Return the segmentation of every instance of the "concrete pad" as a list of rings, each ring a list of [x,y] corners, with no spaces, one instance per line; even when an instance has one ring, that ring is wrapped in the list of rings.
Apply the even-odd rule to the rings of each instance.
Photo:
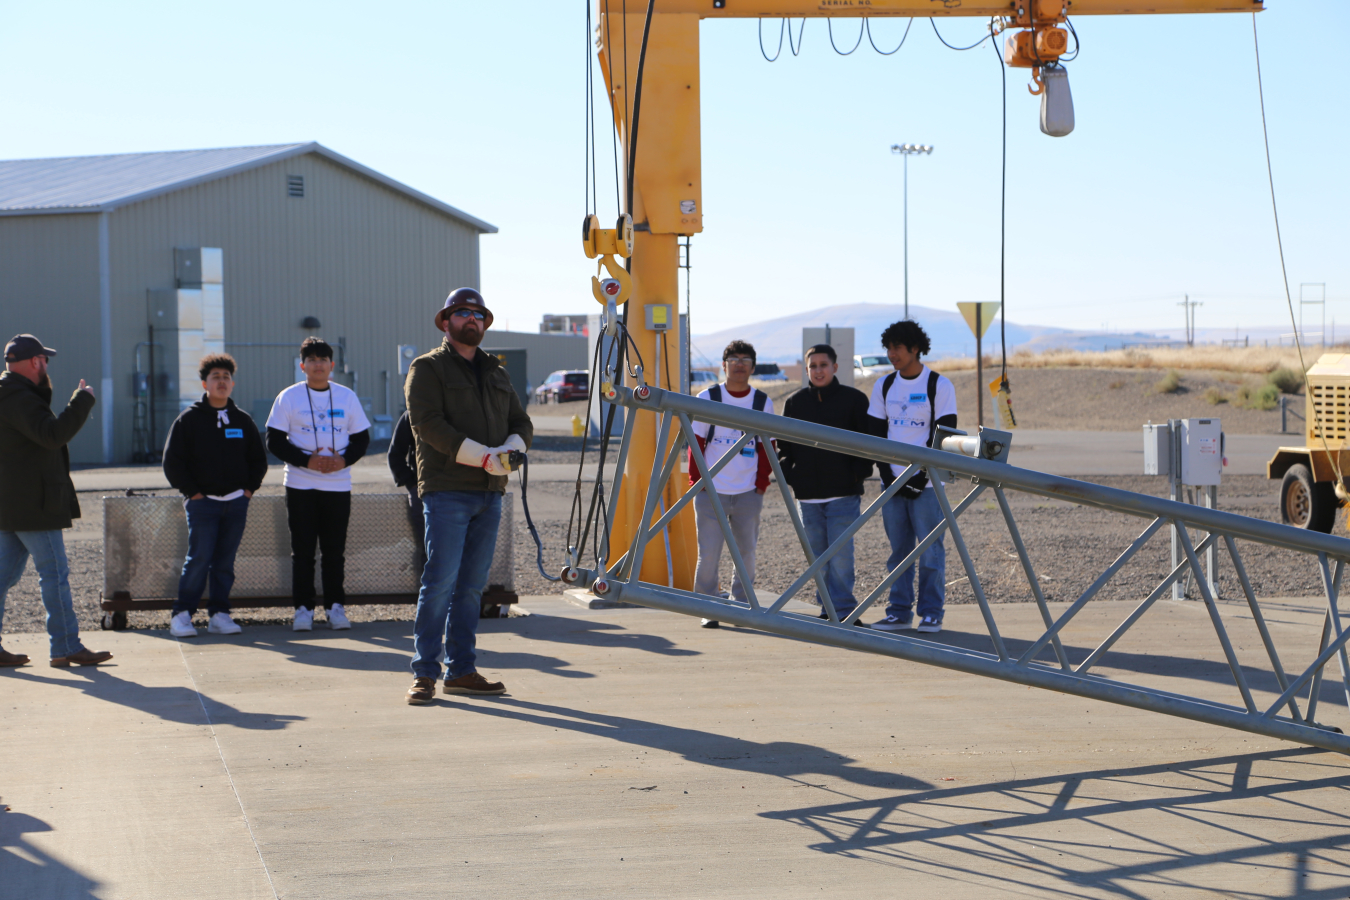
[[[280,897],[498,896],[515,898],[762,897],[1340,897],[1350,876],[1350,838],[1344,806],[1350,759],[1182,720],[729,627],[704,631],[691,619],[645,609],[581,610],[556,597],[525,599],[528,618],[481,621],[479,667],[509,687],[505,698],[440,698],[430,707],[407,707],[409,623],[378,623],[340,633],[256,627],[239,637],[173,641],[165,632],[100,634],[90,643],[116,651],[118,667],[95,673],[32,668],[5,671],[7,740],[0,752],[8,813],[0,814],[0,885],[38,882],[39,897],[268,897],[267,873]],[[1163,601],[1102,669],[1153,684],[1167,673],[1201,695],[1232,699],[1225,666],[1203,605]],[[1271,608],[1271,629],[1291,669],[1315,640],[1316,605],[1290,599]],[[1132,605],[1094,602],[1065,635],[1080,658]],[[956,606],[935,641],[987,647],[977,607]],[[996,606],[1000,626],[1013,644],[1034,634],[1039,614],[1030,603]],[[1244,662],[1257,663],[1245,604],[1222,608]],[[41,635],[7,637],[7,647],[43,657]],[[1328,686],[1321,719],[1347,725]]]

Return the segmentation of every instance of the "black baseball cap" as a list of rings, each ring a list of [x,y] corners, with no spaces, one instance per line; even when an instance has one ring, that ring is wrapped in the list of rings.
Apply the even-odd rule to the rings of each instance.
[[[6,362],[18,362],[27,360],[40,355],[51,358],[56,356],[56,350],[44,346],[35,336],[29,334],[18,334],[6,344],[4,358]]]

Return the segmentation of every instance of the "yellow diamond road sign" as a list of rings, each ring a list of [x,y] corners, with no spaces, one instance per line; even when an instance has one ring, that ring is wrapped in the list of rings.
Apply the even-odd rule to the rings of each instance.
[[[1000,306],[1000,302],[958,302],[957,306],[973,334],[978,338],[982,338],[989,328],[996,316]]]

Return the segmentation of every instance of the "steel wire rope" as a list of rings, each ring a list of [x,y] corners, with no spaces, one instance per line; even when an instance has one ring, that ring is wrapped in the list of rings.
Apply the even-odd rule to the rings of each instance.
[[[1007,373],[1006,332],[1006,232],[1007,104],[1006,65],[997,45],[997,40],[990,44],[999,61],[1001,74],[1002,116],[1001,187],[1000,228],[1000,332],[1001,354],[1001,387],[1008,390]],[[995,33],[994,22],[991,18],[990,31],[992,37]],[[983,390],[983,385],[976,385],[976,390]]]
[[[892,51],[881,51],[876,45],[870,32],[870,18],[864,16],[864,25],[869,42],[875,51],[881,55],[887,56],[892,55],[900,50],[904,45],[913,22],[913,16],[908,21],[907,26],[901,40],[900,44]]]
[[[1256,14],[1252,13],[1254,51],[1263,139],[1271,199],[1272,211],[1283,285],[1293,333],[1293,337],[1303,375],[1305,394],[1311,401],[1312,391],[1302,347],[1297,320],[1293,308],[1279,222],[1265,108]],[[1314,423],[1324,451],[1333,468],[1336,481],[1335,486],[1338,497],[1343,497],[1346,490],[1339,461],[1339,453],[1333,455],[1330,450],[1321,418],[1314,403]]]
[[[859,35],[854,48],[847,52],[840,51],[834,42],[832,31],[832,17],[827,17],[827,28],[831,45],[837,54],[845,56],[850,55],[860,47],[866,28],[866,17],[863,17],[863,21],[861,26]]]
[[[934,18],[930,17],[929,20],[934,32],[942,43],[950,49],[958,51],[965,51],[973,49],[979,46],[987,40],[995,36],[991,26],[990,33],[985,36],[975,43],[966,47],[957,47],[947,42],[941,35],[936,26]]]
[[[584,141],[586,145],[584,155],[584,178],[586,182],[583,199],[590,204],[586,211],[587,215],[598,212],[598,187],[596,175],[596,162],[594,113],[594,64],[591,58],[592,21],[590,0],[583,0],[586,4],[586,38],[585,45],[586,67],[585,88],[586,94],[584,107],[586,120],[584,131]]]
[[[632,216],[638,129],[644,72],[655,0],[648,0],[633,97],[632,121],[625,136],[627,161],[626,184],[627,189],[622,207],[628,215]],[[611,403],[602,434],[596,477],[589,510],[576,553],[576,560],[580,560],[593,523],[599,528],[603,522],[607,538],[609,525],[607,515],[601,510],[600,523],[594,520],[599,499],[603,497],[603,475],[616,407]],[[632,372],[625,365],[626,350],[631,345],[638,358],[639,365],[645,368],[639,348],[626,327],[630,309],[627,303],[618,324],[625,336],[620,343],[614,372]],[[627,43],[626,0],[621,7],[624,35],[624,79],[625,113],[627,112]],[[583,439],[582,453],[579,463],[577,489],[574,493],[574,508],[580,497],[580,483],[587,442]],[[632,260],[630,256],[625,263],[628,272],[632,271]],[[595,547],[598,561],[600,543],[597,536]],[[597,348],[603,343],[603,337],[597,337]],[[616,187],[617,183],[617,162],[616,158]]]

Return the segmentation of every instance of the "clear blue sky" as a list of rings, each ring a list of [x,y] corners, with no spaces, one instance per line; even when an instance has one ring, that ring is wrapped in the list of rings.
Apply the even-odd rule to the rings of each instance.
[[[582,210],[584,2],[491,3],[51,3],[8,7],[0,57],[0,158],[62,156],[315,140],[493,223],[502,231],[482,239],[483,287],[503,326],[533,331],[542,313],[596,311],[577,235]],[[705,232],[694,239],[693,330],[704,332],[838,302],[898,302],[901,296],[901,160],[888,152],[891,142],[933,143],[936,152],[910,162],[910,301],[931,307],[998,298],[999,66],[989,46],[961,54],[941,47],[926,20],[916,20],[902,51],[882,58],[866,44],[846,58],[830,49],[824,20],[808,21],[802,53],[767,64],[759,52],[754,19],[702,23],[702,108]],[[1287,321],[1270,214],[1253,59],[1251,15],[1076,18],[1083,53],[1069,67],[1077,115],[1077,131],[1061,140],[1041,136],[1025,70],[1009,70],[1008,313],[1013,321],[1077,328],[1139,329],[1176,325],[1183,292],[1203,301],[1199,326],[1277,326]],[[1350,71],[1343,46],[1344,3],[1271,0],[1259,19],[1272,147],[1291,282],[1327,282],[1330,315],[1350,322],[1350,183],[1343,171],[1350,126]],[[939,24],[948,40],[962,45],[979,37],[985,23],[961,18]],[[872,31],[880,47],[893,47],[905,23],[879,20]],[[835,41],[851,47],[859,21],[839,20]],[[601,193],[602,219],[613,213],[613,189]],[[776,45],[778,22],[765,22],[766,42]],[[602,152],[601,186],[613,182]]]

